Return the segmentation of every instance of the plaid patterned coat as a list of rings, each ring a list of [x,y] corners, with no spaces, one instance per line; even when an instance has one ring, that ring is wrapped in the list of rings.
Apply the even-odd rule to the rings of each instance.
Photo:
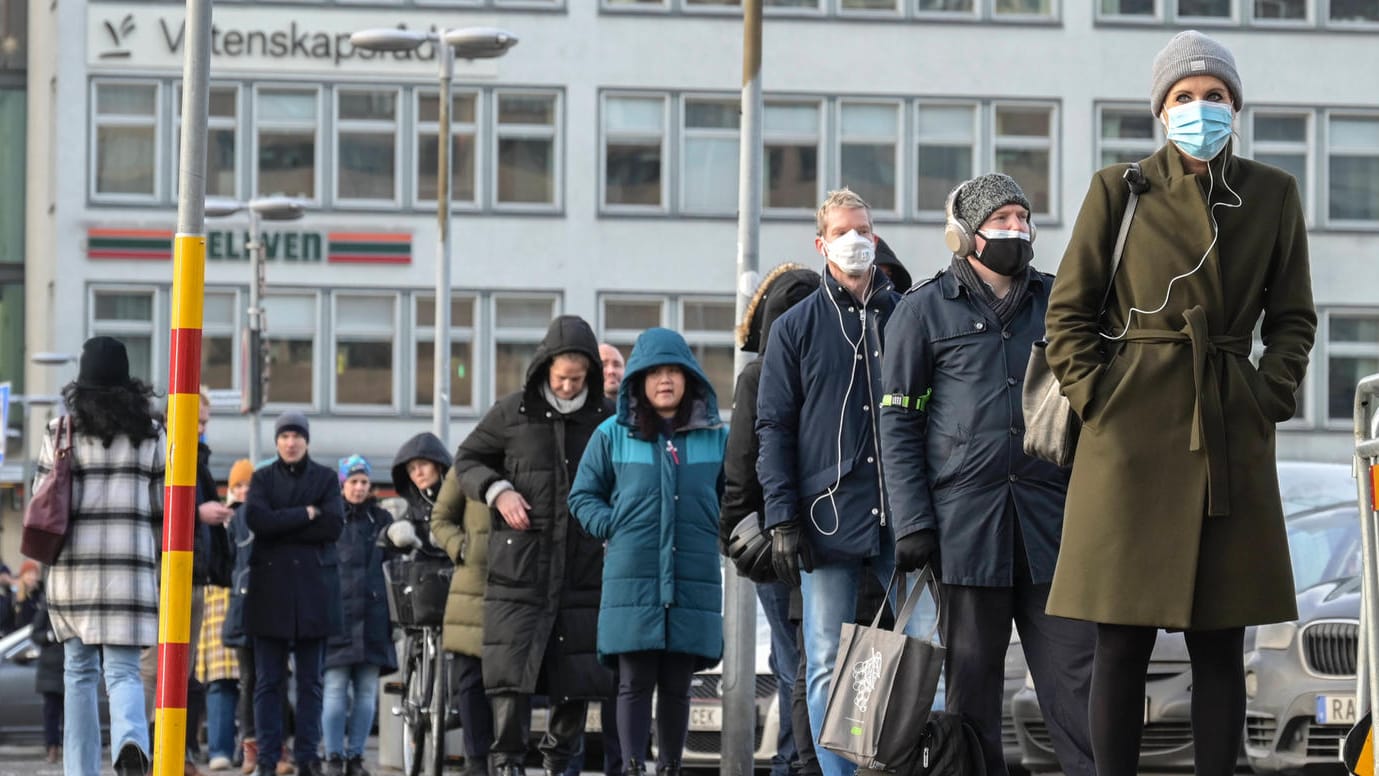
[[[239,664],[234,648],[225,646],[222,635],[223,627],[229,605],[230,589],[209,585],[204,588],[204,612],[197,655],[196,676],[203,683],[225,680],[239,679]],[[223,530],[217,527],[212,530]]]
[[[150,646],[156,644],[158,594],[156,576],[159,553],[157,531],[162,522],[165,436],[162,432],[134,447],[126,436],[117,437],[107,449],[99,439],[82,434],[78,428],[73,437],[72,482],[72,511],[66,543],[49,573],[47,590],[51,622],[59,642],[75,637],[90,645]],[[56,432],[60,419],[51,420],[40,452],[34,484],[35,491],[53,469]]]

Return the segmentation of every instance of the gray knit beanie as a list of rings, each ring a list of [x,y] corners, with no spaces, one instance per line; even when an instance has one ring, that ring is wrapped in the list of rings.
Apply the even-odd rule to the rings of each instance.
[[[1219,78],[1227,87],[1231,97],[1234,110],[1239,111],[1243,104],[1241,83],[1234,58],[1229,49],[1214,39],[1195,30],[1187,30],[1176,35],[1157,55],[1153,64],[1150,106],[1152,114],[1157,117],[1170,90],[1179,80],[1192,76],[1207,75]]]
[[[285,431],[296,431],[309,443],[309,423],[304,414],[296,411],[285,411],[275,420],[274,431],[275,438]]]
[[[983,222],[997,209],[1011,203],[1019,204],[1028,211],[1032,211],[1031,203],[1015,180],[1008,175],[1001,173],[992,173],[977,177],[960,185],[954,205],[954,215],[966,223],[973,232],[980,228]]]

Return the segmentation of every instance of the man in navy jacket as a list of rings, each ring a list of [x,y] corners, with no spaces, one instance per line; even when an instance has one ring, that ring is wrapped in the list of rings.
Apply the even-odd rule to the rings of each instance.
[[[1021,387],[1032,344],[1042,338],[1052,276],[1034,270],[1030,202],[1012,177],[991,173],[963,183],[950,198],[947,238],[954,255],[950,267],[906,294],[891,317],[883,366],[885,391],[880,408],[882,447],[896,535],[896,567],[906,572],[930,563],[941,568],[943,637],[946,647],[946,711],[962,714],[979,732],[988,776],[1005,774],[1001,737],[1004,662],[1014,619],[1061,768],[1068,776],[1093,776],[1087,704],[1095,631],[1091,624],[1049,616],[1044,611],[1057,556],[1068,472],[1024,454]]]
[[[809,718],[815,741],[821,727],[843,622],[854,621],[860,573],[874,573],[887,582],[893,569],[894,550],[882,473],[876,410],[881,397],[881,355],[884,327],[898,299],[888,278],[873,266],[875,244],[869,208],[863,199],[848,189],[831,192],[817,212],[815,248],[828,260],[817,290],[782,315],[770,329],[757,400],[757,431],[761,440],[757,469],[765,500],[765,526],[772,531],[772,560],[782,581],[801,584]],[[833,752],[820,749],[817,754],[824,776],[851,776],[856,767]]]
[[[278,460],[254,472],[245,513],[247,525],[255,536],[245,606],[245,632],[253,638],[257,679],[254,702],[260,774],[275,774],[283,738],[283,700],[289,651],[294,659],[297,689],[294,752],[300,775],[309,776],[320,773],[319,747],[321,739],[324,661],[327,638],[342,632],[342,606],[336,542],[343,531],[344,509],[336,473],[308,458],[309,425],[302,413],[284,412],[274,424]]]

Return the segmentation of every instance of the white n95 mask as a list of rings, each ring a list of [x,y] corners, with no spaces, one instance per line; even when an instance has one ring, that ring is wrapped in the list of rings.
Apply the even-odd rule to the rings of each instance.
[[[873,240],[868,236],[862,236],[854,229],[825,244],[824,256],[846,273],[852,275],[860,275],[870,268],[874,260],[875,248]]]

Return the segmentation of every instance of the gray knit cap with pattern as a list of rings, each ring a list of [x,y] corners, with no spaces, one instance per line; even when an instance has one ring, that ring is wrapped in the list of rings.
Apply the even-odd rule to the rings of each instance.
[[[1155,58],[1153,65],[1150,103],[1151,113],[1157,117],[1170,90],[1177,82],[1187,77],[1205,75],[1213,76],[1225,83],[1230,94],[1234,110],[1239,111],[1243,105],[1241,83],[1234,58],[1229,49],[1214,39],[1195,30],[1186,30],[1174,36]]]
[[[977,177],[960,185],[954,205],[954,215],[967,224],[970,229],[974,231],[980,228],[983,222],[997,209],[1011,203],[1019,204],[1028,211],[1032,211],[1031,204],[1020,187],[1012,177],[1002,173],[992,173]]]

